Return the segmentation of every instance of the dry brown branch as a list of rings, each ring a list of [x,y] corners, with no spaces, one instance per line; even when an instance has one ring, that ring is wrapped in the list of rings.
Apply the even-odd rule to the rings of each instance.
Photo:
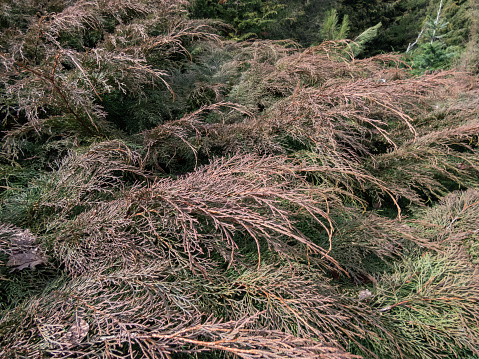
[[[54,357],[69,357],[77,354],[94,355],[100,351],[109,353],[112,358],[120,358],[126,353],[132,355],[136,350],[149,357],[168,357],[172,353],[191,353],[207,351],[220,351],[234,354],[243,358],[360,358],[343,351],[333,345],[314,340],[299,338],[283,332],[258,328],[253,330],[247,328],[257,315],[223,323],[211,316],[205,320],[197,310],[192,295],[184,295],[181,282],[169,282],[170,270],[164,264],[150,267],[137,267],[115,273],[99,274],[106,269],[97,268],[97,274],[78,278],[69,284],[59,282],[55,290],[48,290],[36,300],[29,303],[19,310],[10,312],[0,320],[0,324],[13,320],[22,325],[4,337],[0,341],[11,341],[12,345],[4,351],[5,355],[25,354],[30,353],[48,355]],[[80,326],[89,332],[86,336],[82,334],[75,343],[68,334],[72,329]],[[27,326],[34,336],[25,335]],[[136,291],[133,297],[130,290]],[[35,313],[35,318],[29,316]]]
[[[144,227],[143,231],[155,233],[159,237],[166,234],[177,239],[190,259],[190,265],[194,268],[195,256],[218,251],[231,265],[235,254],[239,249],[234,239],[237,232],[249,235],[255,241],[260,255],[263,240],[278,253],[288,256],[288,247],[281,238],[289,238],[299,242],[312,253],[323,257],[336,267],[336,261],[328,255],[327,251],[312,242],[294,226],[293,213],[282,202],[311,217],[321,225],[329,238],[332,234],[333,228],[328,213],[328,207],[333,195],[330,191],[323,191],[309,187],[295,172],[300,168],[292,166],[282,158],[246,156],[234,156],[228,160],[220,159],[190,174],[174,180],[168,179],[160,180],[146,187],[138,187],[132,190],[128,198],[131,204],[129,210],[138,220],[138,225]]]

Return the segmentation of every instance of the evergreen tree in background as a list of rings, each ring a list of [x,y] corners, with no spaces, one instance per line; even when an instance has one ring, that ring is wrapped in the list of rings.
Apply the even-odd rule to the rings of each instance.
[[[453,59],[459,57],[458,46],[447,45],[447,41],[453,31],[449,29],[449,22],[445,20],[443,11],[444,1],[440,0],[435,17],[427,16],[423,28],[414,42],[409,44],[406,53],[411,52],[412,54],[413,67],[421,71],[427,70],[432,71],[440,69],[448,69],[452,64]]]

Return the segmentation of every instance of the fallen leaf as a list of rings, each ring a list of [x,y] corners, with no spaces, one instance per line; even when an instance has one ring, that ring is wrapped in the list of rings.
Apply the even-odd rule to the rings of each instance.
[[[66,334],[61,338],[61,342],[70,345],[74,345],[78,344],[87,336],[89,329],[89,324],[84,320],[80,318],[81,319],[77,319],[76,323],[72,325]]]
[[[14,268],[11,270],[21,270],[26,268],[30,268],[35,269],[35,266],[46,263],[45,259],[39,256],[33,249],[28,252],[19,253],[11,254],[7,263],[7,266]]]

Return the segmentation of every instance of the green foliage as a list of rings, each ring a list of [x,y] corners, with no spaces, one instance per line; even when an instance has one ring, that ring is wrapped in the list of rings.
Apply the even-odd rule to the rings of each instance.
[[[427,17],[423,28],[418,36],[417,40],[413,44],[408,46],[408,51],[417,43],[419,44],[417,49],[414,50],[412,55],[413,67],[420,70],[427,70],[432,71],[440,69],[445,69],[451,66],[453,60],[457,55],[457,47],[451,46],[446,47],[446,40],[450,33],[445,33],[449,24],[448,22],[441,18],[442,13],[442,1],[441,1],[435,20]]]
[[[470,31],[468,41],[466,45],[466,48],[462,55],[461,60],[461,68],[465,69],[473,73],[478,74],[479,72],[479,10],[479,6],[476,1],[470,0],[466,9],[466,16],[470,23]]]
[[[228,35],[233,38],[240,39],[246,39],[252,37],[261,37],[271,32],[270,28],[274,26],[282,17],[284,5],[280,2],[276,0],[253,0],[232,2],[227,0],[216,1],[210,0],[194,0],[190,12],[192,17],[203,19],[219,19],[230,25],[236,32],[229,32]]]
[[[342,0],[337,8],[340,15],[349,15],[351,32],[355,37],[365,28],[379,22],[383,24],[376,38],[365,48],[366,54],[371,55],[392,51],[405,51],[408,45],[414,41],[425,24],[417,19],[425,19],[427,15],[436,14],[439,1],[417,0],[403,0],[399,1],[381,0],[354,1]],[[443,3],[443,13],[448,22],[448,31],[451,32],[446,42],[446,46],[464,46],[464,40],[468,35],[470,24],[467,0],[454,1],[448,0]]]
[[[396,266],[393,273],[381,276],[377,285],[374,304],[382,316],[382,320],[392,326],[391,330],[398,334],[400,350],[408,357],[419,358],[439,358],[452,355],[463,358],[471,358],[478,355],[477,338],[479,333],[477,323],[479,313],[477,309],[478,284],[475,268],[469,261],[460,248],[452,247],[437,255],[426,253]],[[382,346],[377,348],[383,352],[382,356],[397,356],[395,347]]]
[[[381,28],[382,24],[383,23],[379,23],[367,29],[360,34],[354,39],[354,43],[352,44],[351,45],[353,55],[356,56],[360,54],[363,50],[366,44],[370,42],[378,36],[378,29]]]
[[[412,59],[413,63],[413,67],[422,70],[427,70],[432,71],[442,69],[446,69],[450,67],[452,61],[457,57],[457,53],[454,49],[450,48],[445,48],[444,44],[438,41],[431,43],[430,42],[419,45],[417,50],[414,53]]]
[[[345,40],[349,34],[350,27],[349,16],[345,14],[340,26],[337,21],[339,21],[336,9],[331,9],[326,15],[321,27],[320,36],[325,41],[330,41]],[[376,38],[378,34],[378,29],[383,25],[379,23],[374,26],[368,28],[358,35],[348,49],[353,57],[358,56],[363,50],[366,44],[370,42]]]
[[[326,15],[325,19],[322,25],[320,34],[323,39],[328,40],[339,40],[344,39],[348,36],[349,28],[349,20],[348,15],[345,15],[340,26],[338,23],[337,11],[335,9],[331,9]]]

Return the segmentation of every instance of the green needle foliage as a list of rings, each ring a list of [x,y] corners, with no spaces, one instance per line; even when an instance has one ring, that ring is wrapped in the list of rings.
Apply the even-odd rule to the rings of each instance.
[[[438,358],[446,356],[467,357],[477,356],[479,352],[477,345],[478,335],[478,323],[479,313],[477,309],[478,286],[477,271],[461,248],[454,246],[445,249],[439,254],[426,253],[417,258],[412,259],[394,268],[394,274],[382,276],[378,283],[375,305],[382,314],[383,320],[389,322],[403,343],[400,344],[407,357],[419,358]],[[384,355],[388,351],[387,347],[383,347]],[[396,347],[388,349],[395,353]]]
[[[338,24],[338,18],[336,9],[331,9],[326,15],[320,31],[321,38],[326,41],[344,40],[348,37],[350,28],[349,17],[346,13],[342,20],[341,25]],[[353,56],[358,56],[364,48],[365,44],[366,44],[377,37],[378,29],[383,25],[379,23],[374,26],[368,28],[362,32],[355,38],[353,43],[349,46]]]
[[[327,13],[321,29],[321,33],[322,37],[326,40],[338,40],[347,38],[349,30],[349,19],[348,15],[344,15],[341,25],[338,24],[338,19],[337,12],[334,8]]]
[[[118,1],[19,1],[14,3],[0,0],[0,111],[2,118],[0,161],[0,358],[337,358],[473,358],[479,356],[478,134],[479,80],[473,75],[453,70],[415,75],[399,54],[384,54],[362,59],[354,57],[367,41],[375,37],[380,25],[375,21],[354,41],[344,39],[348,27],[332,9],[326,20],[331,37],[320,45],[303,49],[291,40],[224,41],[215,31],[225,24],[191,19],[202,3],[162,0]],[[245,30],[260,31],[275,15],[277,2],[231,2],[204,2],[209,10],[234,10]]]

